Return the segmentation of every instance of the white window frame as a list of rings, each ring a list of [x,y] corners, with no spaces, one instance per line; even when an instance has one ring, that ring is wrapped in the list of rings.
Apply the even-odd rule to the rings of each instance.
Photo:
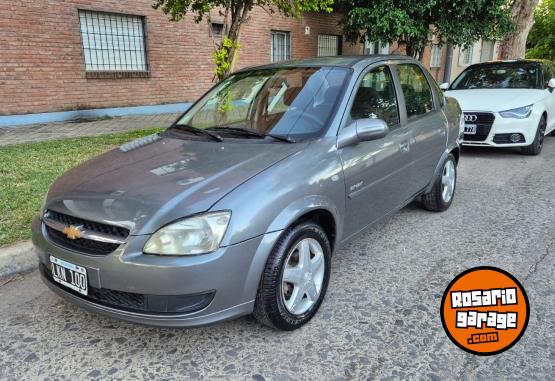
[[[366,55],[379,54],[389,54],[390,49],[390,45],[389,42],[384,43],[380,41],[369,41],[367,36],[365,39],[364,50],[364,54]],[[376,43],[377,43],[379,47],[376,52]]]
[[[471,65],[473,61],[473,58],[474,46],[472,45],[466,48],[461,48],[459,55],[459,66],[467,66]]]
[[[270,59],[272,63],[277,62],[289,60],[291,59],[291,34],[289,31],[271,30],[270,43]],[[283,38],[283,43],[279,46],[275,46],[275,45],[279,38]]]
[[[84,57],[85,69],[87,73],[148,73],[149,69],[146,29],[146,20],[144,16],[79,9],[78,13]]]
[[[439,68],[441,65],[442,52],[442,48],[437,44],[433,44],[431,48],[430,61],[430,68]]]
[[[341,55],[341,36],[337,35],[327,34],[318,34],[318,56],[336,56]]]

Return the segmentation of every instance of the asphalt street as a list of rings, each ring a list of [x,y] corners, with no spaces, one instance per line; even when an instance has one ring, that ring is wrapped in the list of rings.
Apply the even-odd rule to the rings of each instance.
[[[555,137],[547,137],[545,149],[539,157],[523,156],[511,150],[465,149],[459,166],[459,179],[454,202],[450,210],[440,214],[426,212],[413,203],[385,222],[367,231],[335,255],[328,294],[318,314],[308,325],[294,332],[279,332],[260,325],[250,317],[198,329],[161,329],[136,325],[88,313],[63,301],[42,284],[37,272],[15,277],[0,287],[0,380],[153,379],[330,380],[391,379],[554,379],[555,369]],[[450,281],[463,270],[480,265],[491,265],[507,270],[519,279],[527,291],[531,306],[531,315],[527,331],[519,342],[507,352],[489,357],[475,356],[462,351],[449,340],[442,328],[439,311],[442,293]]]

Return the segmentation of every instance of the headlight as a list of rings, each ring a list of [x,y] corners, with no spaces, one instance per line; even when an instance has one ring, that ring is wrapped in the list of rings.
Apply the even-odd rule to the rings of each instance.
[[[512,118],[521,119],[528,118],[530,115],[532,111],[533,105],[530,105],[522,107],[504,111],[501,111],[499,114],[504,118]]]
[[[152,235],[145,245],[143,251],[147,254],[170,255],[194,255],[210,253],[216,250],[219,246],[227,228],[232,213],[226,210],[221,212],[207,213],[186,218],[166,226],[162,228]]]

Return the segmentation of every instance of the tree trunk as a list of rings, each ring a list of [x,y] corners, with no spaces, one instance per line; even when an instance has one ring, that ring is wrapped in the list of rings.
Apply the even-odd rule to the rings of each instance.
[[[501,46],[501,59],[517,59],[524,58],[526,49],[526,43],[529,32],[533,24],[533,19],[534,11],[540,0],[515,0],[512,11],[512,20],[515,27],[515,32],[506,37]]]

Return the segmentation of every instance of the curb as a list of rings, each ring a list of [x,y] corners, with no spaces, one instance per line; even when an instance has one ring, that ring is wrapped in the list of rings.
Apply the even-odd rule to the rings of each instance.
[[[35,254],[31,241],[27,241],[20,243],[0,249],[0,279],[3,279],[15,274],[24,272],[28,272],[38,267],[38,260]]]

